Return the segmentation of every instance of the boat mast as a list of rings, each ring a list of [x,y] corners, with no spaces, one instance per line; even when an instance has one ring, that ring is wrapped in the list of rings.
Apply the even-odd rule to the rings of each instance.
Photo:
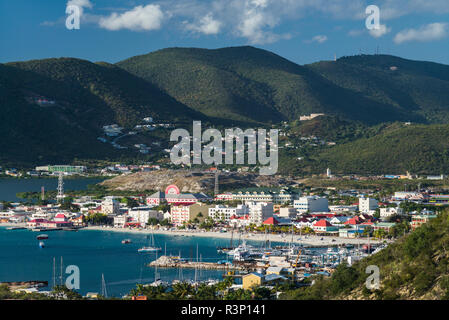
[[[107,290],[105,281],[103,272],[102,274],[102,296],[106,298],[107,298]]]
[[[60,284],[62,287],[63,283],[63,258],[61,255],[61,259],[60,272]]]
[[[53,288],[56,287],[56,271],[55,256],[53,259]]]

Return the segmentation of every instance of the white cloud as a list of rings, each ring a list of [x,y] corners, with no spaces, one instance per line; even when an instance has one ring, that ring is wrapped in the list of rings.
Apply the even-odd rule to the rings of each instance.
[[[369,31],[370,35],[376,38],[379,38],[385,35],[391,31],[391,28],[390,28],[383,24],[382,23],[379,27],[379,29],[373,29]]]
[[[317,43],[321,43],[319,44],[326,42],[328,39],[329,38],[325,35],[316,35],[318,36],[314,36],[311,40],[305,41],[308,43],[316,42]]]
[[[279,24],[279,15],[273,13],[277,12],[272,10],[270,0],[247,0],[239,18],[239,22],[237,25],[237,32],[239,36],[246,38],[252,44],[263,44],[272,43],[284,38],[289,38],[290,34],[277,34],[271,31],[275,27]],[[238,0],[233,3],[236,4]]]
[[[198,23],[196,24],[187,24],[186,28],[189,30],[196,32],[202,33],[206,35],[210,35],[219,34],[222,23],[219,21],[214,19],[212,13],[208,13],[207,15],[200,19]]]
[[[154,5],[150,4],[145,6],[138,6],[129,11],[127,11],[121,14],[113,13],[108,17],[102,17],[99,22],[100,27],[110,30],[117,31],[115,30],[127,29],[135,31],[147,31],[160,29],[162,22],[164,18],[164,14],[161,9],[159,5]]]
[[[417,41],[422,42],[439,40],[444,38],[449,35],[449,28],[447,23],[432,23],[427,25],[422,26],[418,29],[407,29],[402,31],[397,34],[394,39],[395,43],[399,44],[410,41]]]

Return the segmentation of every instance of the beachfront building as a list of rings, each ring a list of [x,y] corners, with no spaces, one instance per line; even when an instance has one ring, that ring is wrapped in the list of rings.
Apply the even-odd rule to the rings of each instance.
[[[338,227],[334,226],[328,221],[324,219],[321,219],[313,224],[312,228],[315,232],[320,233],[334,232],[338,231]]]
[[[140,226],[145,227],[148,223],[149,218],[154,218],[158,220],[163,220],[163,214],[157,211],[153,210],[149,207],[135,207],[137,208],[133,208],[128,211],[128,215],[131,221],[131,222],[140,224]]]
[[[274,212],[273,205],[272,203],[260,202],[247,202],[246,205],[248,206],[249,210],[250,222],[257,225],[261,225],[264,221],[271,217],[273,217]]]
[[[117,228],[122,228],[126,227],[127,223],[132,219],[127,215],[126,214],[124,215],[118,215],[113,218],[114,227]]]
[[[198,220],[198,223],[202,223],[209,215],[209,209],[213,207],[212,205],[208,205],[203,203],[197,203],[193,204],[173,204],[171,207],[170,218],[171,216],[171,223],[176,226],[180,226],[190,221]]]
[[[323,197],[313,196],[305,196],[307,197],[302,197],[297,200],[294,201],[294,207],[297,211],[298,213],[315,212],[327,212],[329,211],[328,204],[328,199]]]
[[[236,207],[230,207],[222,205],[217,205],[214,207],[209,208],[209,217],[210,217],[215,221],[223,221],[227,222],[230,221],[231,217],[240,217],[249,214],[249,210],[248,206],[244,205],[239,205]]]
[[[279,217],[286,218],[295,219],[297,215],[297,211],[295,208],[291,207],[285,207],[279,209]]]
[[[101,209],[102,213],[111,216],[115,216],[119,214],[120,214],[120,202],[112,197],[107,197],[102,201],[101,205]]]
[[[360,197],[359,200],[359,211],[363,213],[372,214],[374,214],[376,209],[378,208],[378,204],[377,200],[372,198]]]

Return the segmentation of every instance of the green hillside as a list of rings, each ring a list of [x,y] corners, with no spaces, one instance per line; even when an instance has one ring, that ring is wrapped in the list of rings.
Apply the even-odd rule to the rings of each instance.
[[[408,60],[397,57],[385,55],[362,55],[341,58],[336,62],[321,62],[306,66],[340,87],[356,92],[371,100],[391,106],[392,110],[407,112],[416,117],[421,117],[431,123],[447,123],[449,119],[449,66],[435,63]]]
[[[318,280],[313,286],[287,292],[281,296],[281,299],[301,299],[326,300],[359,299],[372,300],[376,299],[389,300],[427,300],[449,300],[449,254],[446,249],[449,245],[449,212],[443,212],[436,218],[395,242],[379,252],[360,261],[349,267],[345,264],[340,265],[330,278]],[[368,276],[365,272],[366,268],[371,265],[379,266],[380,276],[380,289],[371,291],[366,288],[365,283]]]
[[[320,172],[327,167],[333,168],[333,172],[397,172],[436,173],[449,171],[445,150],[446,127],[411,126],[402,130],[385,129],[386,123],[411,121],[415,123],[449,123],[449,66],[433,63],[412,61],[385,55],[344,57],[335,62],[321,62],[305,66],[298,65],[270,52],[252,47],[233,47],[213,50],[190,48],[170,48],[131,58],[114,65],[69,58],[36,60],[4,64],[0,64],[0,129],[2,134],[0,164],[15,163],[69,162],[75,159],[117,159],[136,155],[99,142],[103,126],[116,123],[130,130],[145,117],[153,117],[156,121],[174,123],[189,128],[194,119],[220,127],[265,127],[285,121],[291,123],[293,137],[316,135],[328,141],[338,142],[336,147],[303,148],[300,154],[292,148],[282,153],[280,166],[284,173]],[[319,112],[327,115],[307,122],[298,122],[299,115]],[[151,143],[151,136],[141,140],[138,136],[125,138],[130,144]],[[54,105],[37,105],[39,97],[54,101]],[[304,161],[298,163],[297,157],[303,157]],[[294,140],[294,146],[302,141]]]
[[[300,66],[270,52],[252,47],[236,47],[213,50],[190,48],[171,48],[132,58],[118,63],[120,67],[156,85],[181,102],[207,115],[232,119],[245,119],[263,122],[275,122],[286,119],[291,120],[297,119],[300,115],[321,112],[353,120],[361,120],[367,123],[375,123],[394,120],[402,120],[425,121],[421,116],[412,114],[403,109],[393,107],[389,104],[371,99],[358,92],[338,86],[321,76],[311,68]]]
[[[333,173],[395,174],[404,173],[408,171],[414,174],[439,174],[449,172],[449,125],[405,125],[397,123],[392,125],[385,125],[367,130],[366,134],[372,136],[358,139],[354,141],[320,149],[311,155],[307,161],[295,167],[299,171],[323,172],[327,168],[331,168]],[[373,135],[377,130],[377,134]]]
[[[131,156],[127,151],[114,149],[111,145],[100,143],[97,139],[102,133],[102,126],[116,123],[131,128],[145,117],[151,116],[156,119],[173,122],[184,121],[191,123],[191,119],[202,119],[201,115],[176,101],[142,79],[138,78],[115,66],[103,63],[96,64],[80,59],[56,59],[38,60],[0,65],[0,145],[1,151],[0,160],[3,165],[9,164],[16,166],[52,162],[70,162],[74,159],[119,159],[122,155]],[[54,105],[39,106],[35,101],[40,97],[55,101]]]

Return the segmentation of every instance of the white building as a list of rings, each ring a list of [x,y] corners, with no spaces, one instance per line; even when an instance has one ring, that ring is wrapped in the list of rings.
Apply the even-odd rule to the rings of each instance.
[[[395,207],[390,207],[386,208],[380,208],[380,217],[383,218],[387,218],[396,215],[402,215],[403,213],[403,209],[398,207],[394,208]]]
[[[263,192],[242,192],[222,194],[217,196],[217,200],[237,200],[241,201],[262,202],[270,202],[280,204],[293,203],[293,201],[298,199],[299,195],[295,193],[291,193],[286,190],[282,190],[279,192],[269,192],[271,191]]]
[[[273,217],[274,210],[273,205],[272,203],[260,202],[247,202],[246,205],[247,205],[249,209],[250,223],[253,223],[257,225],[261,225],[265,220],[271,217]]]
[[[361,197],[360,199],[359,197],[359,211],[362,213],[372,214],[378,207],[378,203],[376,199],[370,198]]]
[[[120,214],[120,203],[112,197],[106,197],[102,203],[101,206],[101,210],[103,214],[112,215],[116,215]]]
[[[279,217],[288,218],[292,218],[292,219],[296,218],[297,214],[297,210],[294,208],[290,207],[286,207],[284,208],[280,208],[279,213]]]
[[[114,227],[117,228],[124,228],[129,219],[129,216],[125,215],[119,215],[114,217]]]
[[[163,214],[157,211],[153,210],[152,211],[150,207],[137,207],[129,210],[128,215],[131,218],[132,222],[139,223],[140,223],[141,226],[145,227],[147,224],[149,219],[151,218],[155,218],[160,221],[161,220],[163,220]]]
[[[298,213],[313,212],[327,212],[329,211],[328,204],[328,200],[329,199],[316,196],[305,196],[307,197],[302,197],[297,200],[294,201],[294,207],[297,211]]]
[[[332,212],[353,212],[357,211],[358,207],[357,205],[332,205],[334,206],[329,206],[329,210]]]
[[[423,200],[424,197],[423,196],[420,192],[395,192],[394,195],[393,199],[398,200]]]
[[[248,206],[244,205],[239,205],[236,207],[229,207],[222,205],[216,205],[215,207],[211,208],[209,208],[209,217],[210,217],[215,221],[229,221],[233,216],[240,217],[249,214],[249,210]]]

